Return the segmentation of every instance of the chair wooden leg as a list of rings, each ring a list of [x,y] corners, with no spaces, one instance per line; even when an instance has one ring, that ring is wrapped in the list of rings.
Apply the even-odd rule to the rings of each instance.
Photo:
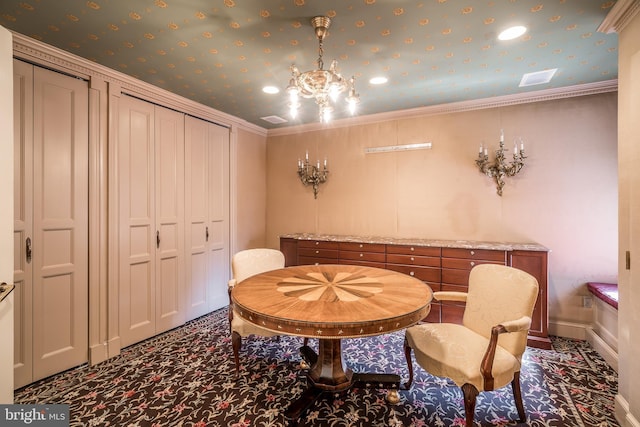
[[[473,427],[474,421],[474,415],[475,411],[476,399],[479,393],[476,387],[469,383],[465,383],[461,388],[464,396],[464,400],[466,421],[466,427]]]
[[[409,389],[411,387],[413,380],[413,369],[411,353],[412,353],[412,349],[409,345],[407,340],[405,336],[404,343],[404,348],[405,356],[407,363],[409,374],[409,379],[405,384],[405,389]]]
[[[519,372],[514,373],[514,378],[511,384],[514,396],[514,398],[518,413],[520,422],[524,423],[526,419],[526,415],[525,413],[521,391],[519,376]]]
[[[234,357],[236,377],[238,377],[239,373],[239,353],[241,346],[241,338],[240,334],[233,330],[232,335],[232,345]]]

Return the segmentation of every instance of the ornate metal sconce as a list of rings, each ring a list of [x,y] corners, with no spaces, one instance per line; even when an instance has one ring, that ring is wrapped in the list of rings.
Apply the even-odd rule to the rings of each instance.
[[[524,165],[525,154],[524,149],[524,144],[521,138],[519,139],[520,147],[518,147],[518,142],[514,142],[514,146],[513,161],[507,166],[505,159],[504,134],[501,129],[499,148],[496,150],[495,159],[492,165],[489,161],[487,149],[481,143],[478,157],[476,163],[482,173],[489,177],[494,178],[497,186],[497,194],[502,196],[502,190],[505,184],[504,178],[515,176],[521,170]]]
[[[298,161],[298,174],[302,183],[306,186],[308,185],[312,185],[315,199],[317,199],[318,188],[320,184],[326,182],[329,173],[326,157],[321,170],[319,159],[315,165],[309,164],[308,152],[306,152],[304,163],[300,158]]]

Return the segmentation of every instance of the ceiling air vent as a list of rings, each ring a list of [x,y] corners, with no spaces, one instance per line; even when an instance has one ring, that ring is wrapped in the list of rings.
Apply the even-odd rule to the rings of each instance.
[[[261,117],[261,119],[266,121],[272,124],[278,124],[285,123],[288,121],[287,120],[278,116],[274,115],[271,116]]]
[[[557,70],[558,69],[552,69],[524,74],[518,87],[523,87],[542,84],[548,83],[551,79]]]

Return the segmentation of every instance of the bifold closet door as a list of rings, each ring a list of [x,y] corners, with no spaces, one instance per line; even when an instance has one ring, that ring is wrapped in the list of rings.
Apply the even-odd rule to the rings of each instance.
[[[84,363],[88,361],[88,82],[16,61],[14,66],[15,146],[15,181],[14,188],[15,210],[15,279],[17,284],[15,318],[15,388]]]
[[[187,319],[193,319],[228,304],[227,286],[229,266],[229,223],[228,219],[229,201],[228,165],[229,161],[229,129],[200,119],[187,116],[185,122],[185,149],[186,173],[185,177],[186,239],[187,258],[186,262],[187,306]]]
[[[117,151],[117,164],[114,169],[118,180],[119,238],[118,244],[119,260],[118,294],[119,298],[119,328],[122,346],[133,344],[184,323],[183,293],[184,285],[184,115],[129,96],[122,96],[120,100],[119,129]]]

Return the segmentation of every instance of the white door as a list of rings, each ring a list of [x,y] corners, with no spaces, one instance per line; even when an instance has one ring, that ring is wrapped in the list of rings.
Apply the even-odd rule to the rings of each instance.
[[[84,81],[15,61],[14,107],[16,111],[14,122],[14,222],[15,271],[14,279],[18,289],[16,293],[14,362],[17,387],[84,363],[88,360],[88,84]]]
[[[228,191],[229,133],[228,129],[200,119],[187,117],[185,123],[185,157],[186,165],[185,188],[187,269],[186,267],[187,299],[187,318],[193,319],[228,304],[227,285],[229,265],[229,223],[228,219],[229,201]]]
[[[184,115],[128,96],[121,96],[120,103],[117,167],[119,215],[119,326],[122,347],[132,344],[184,323]]]
[[[3,209],[0,209],[0,283],[5,282],[10,285],[12,279],[14,250],[12,237],[13,211],[13,187],[12,183],[13,169],[13,116],[12,99],[8,96],[4,96],[0,101],[0,125],[4,130],[0,136],[0,169],[5,175],[4,179],[0,180],[0,199],[3,204]],[[0,304],[0,348],[0,404],[13,404],[13,391],[14,387],[13,374],[13,341],[14,333],[13,329],[14,301],[14,293],[7,296]],[[12,66],[12,34],[0,26],[0,70],[10,70]],[[0,77],[0,92],[7,94],[12,94],[12,74],[8,72],[1,72]]]
[[[175,111],[156,106],[154,119],[155,129],[155,184],[156,254],[156,334],[183,324],[185,320],[184,299],[185,280],[184,273],[184,115]]]
[[[230,231],[229,211],[230,207],[229,194],[229,147],[230,143],[229,130],[221,126],[211,125],[209,129],[210,152],[209,157],[210,161],[209,170],[210,179],[209,200],[209,255],[211,268],[210,281],[211,293],[209,299],[209,311],[228,305],[227,283],[229,278],[230,262]]]
[[[155,228],[154,157],[154,107],[150,104],[124,95],[120,100],[119,129],[117,167],[119,214],[119,240],[118,244],[119,256],[119,328],[122,347],[137,342],[155,334],[155,255],[156,237]]]

